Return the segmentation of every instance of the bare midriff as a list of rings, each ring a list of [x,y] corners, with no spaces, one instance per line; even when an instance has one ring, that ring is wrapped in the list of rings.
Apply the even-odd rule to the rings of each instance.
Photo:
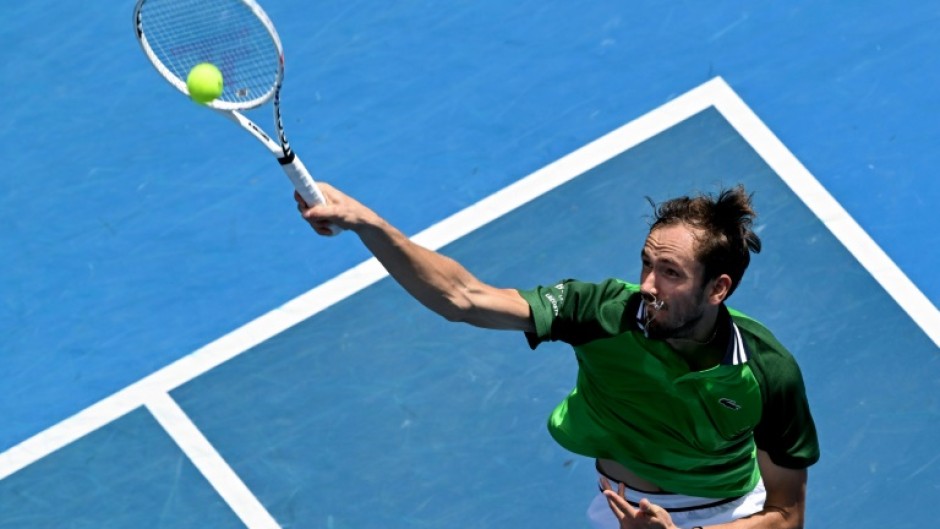
[[[640,477],[619,463],[615,461],[607,459],[597,459],[597,467],[600,472],[609,478],[622,483],[634,490],[642,492],[655,493],[662,493],[667,492],[653,483]]]

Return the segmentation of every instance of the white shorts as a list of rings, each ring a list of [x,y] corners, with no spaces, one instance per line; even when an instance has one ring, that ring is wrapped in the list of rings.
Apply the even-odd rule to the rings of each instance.
[[[674,524],[681,529],[725,523],[753,514],[762,510],[766,495],[763,483],[761,480],[751,492],[739,498],[729,501],[687,496],[676,494],[656,494],[637,491],[626,487],[627,499],[635,506],[640,499],[645,498],[651,502],[668,510]],[[619,521],[611,510],[603,493],[599,492],[588,507],[587,516],[595,529],[619,529]],[[611,480],[611,485],[616,489],[617,483]]]

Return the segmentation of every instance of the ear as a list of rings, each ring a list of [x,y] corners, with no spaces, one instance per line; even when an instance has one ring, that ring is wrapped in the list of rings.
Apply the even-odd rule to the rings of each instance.
[[[727,297],[731,289],[732,281],[729,275],[725,274],[721,274],[717,278],[713,279],[710,286],[707,291],[707,299],[710,304],[717,305],[723,302]]]

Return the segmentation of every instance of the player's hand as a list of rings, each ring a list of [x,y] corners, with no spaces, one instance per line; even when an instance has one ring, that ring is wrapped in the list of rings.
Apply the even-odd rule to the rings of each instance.
[[[303,217],[319,235],[329,236],[335,234],[334,226],[347,230],[355,231],[376,216],[372,211],[355,200],[328,184],[318,181],[318,186],[328,202],[310,207],[296,191],[294,196],[298,209]]]
[[[663,508],[650,502],[645,498],[641,500],[636,508],[627,501],[625,487],[622,483],[618,484],[618,489],[614,491],[608,479],[601,477],[600,484],[611,510],[618,520],[620,529],[677,529],[667,511]]]

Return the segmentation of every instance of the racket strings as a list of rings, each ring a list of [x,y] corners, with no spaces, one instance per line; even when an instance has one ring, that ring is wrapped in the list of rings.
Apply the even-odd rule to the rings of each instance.
[[[224,88],[220,100],[232,103],[246,103],[246,108],[265,101],[269,98],[278,83],[281,64],[280,50],[267,27],[246,3],[236,0],[149,0],[141,7],[140,24],[147,43],[155,56],[173,76],[183,83],[192,67],[202,62],[209,62],[217,66],[223,74]]]

